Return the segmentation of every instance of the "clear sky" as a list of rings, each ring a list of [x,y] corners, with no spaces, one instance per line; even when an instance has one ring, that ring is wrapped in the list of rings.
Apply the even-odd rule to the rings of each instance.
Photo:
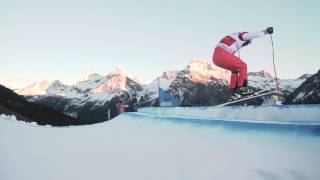
[[[280,78],[296,78],[304,73],[315,73],[320,67],[319,51],[320,33],[320,0],[271,0],[267,1],[263,0],[218,0],[163,0],[159,1],[149,0],[114,0],[110,1],[105,0],[0,0],[0,82],[8,79],[21,78],[36,80],[47,79],[58,79],[68,84],[75,82],[88,71],[93,69],[102,74],[106,74],[116,67],[121,67],[131,74],[135,74],[148,83],[167,70],[183,69],[193,58],[204,58],[211,62],[212,53],[216,44],[223,36],[233,32],[242,31],[257,31],[270,26],[274,27],[274,40],[277,69]],[[241,57],[248,63],[249,71],[272,70],[272,55],[270,37],[266,36],[256,40],[248,47],[241,49]]]

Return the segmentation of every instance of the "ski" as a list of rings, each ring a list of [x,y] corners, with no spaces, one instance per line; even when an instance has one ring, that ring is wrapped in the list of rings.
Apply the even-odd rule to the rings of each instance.
[[[251,96],[258,95],[265,92],[276,91],[273,89],[262,89],[264,90],[260,90],[252,93],[253,94],[244,95],[240,97],[234,99],[230,98],[228,101],[228,102],[237,100],[242,99],[246,97]]]
[[[262,91],[259,94],[255,95],[251,95],[238,99],[228,102],[214,106],[215,107],[221,107],[232,104],[239,102],[240,102],[251,99],[263,96],[273,94],[278,92],[275,91],[265,92],[266,90]]]

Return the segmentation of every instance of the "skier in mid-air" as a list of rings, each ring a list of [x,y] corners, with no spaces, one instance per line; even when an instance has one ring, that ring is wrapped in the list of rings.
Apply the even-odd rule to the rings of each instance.
[[[217,45],[214,52],[212,59],[214,64],[224,69],[231,71],[230,88],[233,94],[233,97],[240,97],[244,95],[248,95],[254,92],[246,86],[248,86],[247,69],[247,64],[238,57],[233,54],[243,47],[248,45],[251,43],[252,39],[264,36],[264,35],[273,33],[273,26],[266,29],[261,31],[251,33],[245,32],[239,32],[233,33],[224,37]]]

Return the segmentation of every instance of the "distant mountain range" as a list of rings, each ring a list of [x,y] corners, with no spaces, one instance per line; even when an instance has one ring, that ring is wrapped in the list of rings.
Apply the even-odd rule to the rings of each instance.
[[[87,76],[87,78],[83,79],[72,86],[68,86],[62,83],[58,80],[50,81],[42,81],[34,83],[20,90],[16,91],[18,94],[26,96],[32,96],[35,101],[42,96],[62,97],[61,98],[73,100],[73,104],[81,106],[89,102],[93,102],[99,105],[103,105],[107,101],[111,99],[116,95],[123,91],[132,92],[132,91],[137,92],[143,89],[142,85],[137,80],[132,78],[123,70],[117,68],[109,74],[107,76],[103,76],[95,73]]]
[[[148,85],[144,84],[135,76],[129,74],[123,69],[117,68],[105,76],[95,73],[88,74],[75,84],[69,86],[64,84],[57,80],[53,81],[47,81],[35,82],[24,88],[16,91],[19,94],[27,97],[29,101],[43,104],[78,118],[85,122],[90,122],[94,121],[98,122],[107,120],[106,112],[110,109],[112,117],[116,115],[115,106],[120,100],[127,104],[127,110],[132,110],[135,98],[139,106],[156,106],[158,103],[158,86],[173,96],[178,97],[181,101],[181,106],[204,106],[213,105],[224,102],[230,97],[231,93],[228,87],[230,75],[230,72],[215,66],[206,60],[196,59],[190,62],[184,69],[165,72]],[[259,72],[253,72],[249,73],[249,86],[258,89],[266,89],[275,88],[275,78],[269,73],[264,70]],[[285,92],[285,96],[289,96],[293,92],[304,82],[312,76],[307,74],[295,79],[279,79],[281,89]]]

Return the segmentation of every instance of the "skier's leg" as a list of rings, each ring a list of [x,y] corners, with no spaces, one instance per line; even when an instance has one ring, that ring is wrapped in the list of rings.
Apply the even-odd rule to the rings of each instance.
[[[236,88],[238,79],[238,71],[233,71],[234,69],[229,67],[228,64],[229,59],[228,58],[228,54],[230,54],[223,49],[221,48],[216,48],[213,55],[212,59],[213,63],[219,67],[226,69],[231,71],[230,84],[229,86],[232,92],[235,88]]]
[[[233,72],[239,72],[239,76],[234,73],[232,73],[231,77],[230,88],[239,88],[243,86],[245,80],[247,80],[247,65],[239,58],[221,48],[216,48],[213,57],[213,63],[222,68],[229,70]],[[234,83],[236,84],[231,84]]]
[[[232,91],[237,88],[238,77],[238,73],[239,72],[235,71],[231,73],[230,86],[230,88]]]
[[[247,64],[245,63],[240,59],[238,59],[242,62],[238,62],[238,65],[236,65],[240,67],[240,69],[238,83],[238,87],[247,86]],[[246,80],[246,84],[245,86],[245,82]]]

